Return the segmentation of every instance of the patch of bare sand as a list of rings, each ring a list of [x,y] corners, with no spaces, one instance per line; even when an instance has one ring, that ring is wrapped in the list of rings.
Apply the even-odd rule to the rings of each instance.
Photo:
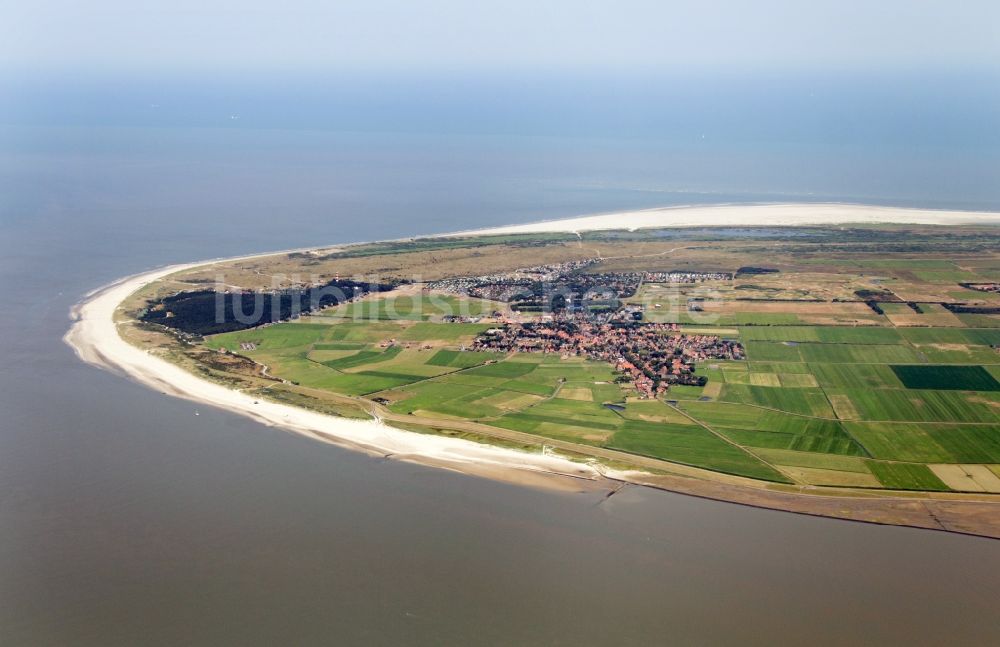
[[[913,209],[832,203],[819,204],[784,204],[689,206],[661,208],[583,216],[565,219],[460,232],[455,235],[594,231],[598,230],[717,226],[806,226],[844,224],[879,223],[942,225],[989,225],[1000,224],[1000,213],[986,212]]]

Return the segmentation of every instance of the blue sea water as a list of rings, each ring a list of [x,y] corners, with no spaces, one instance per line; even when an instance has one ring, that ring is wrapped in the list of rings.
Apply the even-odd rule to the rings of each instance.
[[[85,209],[95,194],[128,212],[145,205],[145,220],[176,214],[175,205],[197,213],[203,226],[280,218],[282,224],[312,229],[322,217],[350,217],[392,222],[396,214],[404,234],[449,230],[456,221],[491,224],[640,206],[751,200],[839,200],[910,206],[1000,209],[1000,78],[994,73],[925,71],[864,76],[841,74],[716,78],[619,76],[431,77],[321,75],[280,78],[140,78],[72,77],[9,78],[0,97],[1,151],[7,183],[5,218],[27,197],[24,189],[43,167],[49,175],[65,168],[77,206]]]

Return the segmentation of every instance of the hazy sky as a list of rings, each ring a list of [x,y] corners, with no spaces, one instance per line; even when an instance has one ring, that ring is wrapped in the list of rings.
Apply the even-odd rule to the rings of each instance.
[[[56,69],[115,71],[163,69],[186,70],[378,69],[417,70],[650,68],[670,72],[705,69],[893,68],[933,65],[948,67],[995,67],[1000,59],[1000,0],[861,0],[504,0],[499,2],[470,0],[365,0],[354,2],[331,0],[153,0],[0,0],[0,66],[21,71]]]

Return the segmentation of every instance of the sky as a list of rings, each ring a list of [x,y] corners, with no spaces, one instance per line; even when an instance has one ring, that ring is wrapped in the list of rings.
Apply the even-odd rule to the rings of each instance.
[[[354,2],[331,0],[88,0],[0,0],[0,70],[8,72],[69,71],[114,72],[279,72],[287,70],[445,72],[477,70],[534,71],[654,70],[676,74],[749,70],[857,70],[913,68],[998,68],[1000,60],[1000,3],[995,0],[757,0],[482,0],[366,0]]]

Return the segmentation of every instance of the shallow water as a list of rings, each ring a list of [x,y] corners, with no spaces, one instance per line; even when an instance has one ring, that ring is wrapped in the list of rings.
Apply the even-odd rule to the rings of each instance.
[[[321,135],[87,128],[4,132],[1,266],[6,302],[0,312],[0,412],[0,633],[5,644],[257,644],[292,643],[531,644],[626,641],[714,644],[832,643],[990,643],[1000,629],[994,603],[1000,594],[1000,542],[933,532],[855,524],[748,508],[630,487],[609,498],[532,490],[411,464],[380,460],[270,429],[233,415],[175,400],[80,363],[60,340],[67,327],[66,312],[85,292],[120,276],[166,263],[324,243],[451,230],[621,208],[719,201],[719,197],[593,187],[589,180],[598,152],[582,171],[578,158],[542,141],[528,154],[478,138],[449,140]]]

